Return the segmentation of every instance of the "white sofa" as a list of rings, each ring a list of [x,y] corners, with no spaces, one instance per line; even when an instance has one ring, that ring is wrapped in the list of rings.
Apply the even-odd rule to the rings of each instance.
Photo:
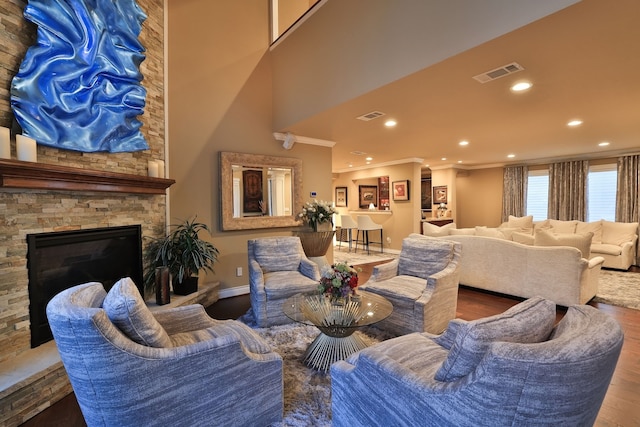
[[[598,288],[598,280],[601,267],[604,261],[604,257],[596,256],[589,259],[583,258],[579,249],[565,246],[531,246],[500,238],[466,235],[449,235],[440,238],[458,242],[462,245],[462,253],[459,267],[460,273],[460,284],[495,292],[526,298],[537,296],[552,300],[558,305],[567,306],[586,303],[596,295]]]
[[[534,222],[531,216],[521,217],[510,216],[508,221],[496,228],[480,227],[458,229],[454,223],[441,227],[437,227],[430,224],[423,224],[423,234],[434,237],[453,235],[473,235],[506,239],[529,245],[562,245],[565,240],[568,246],[581,246],[576,243],[576,237],[592,234],[587,257],[600,256],[604,258],[603,267],[624,270],[628,270],[631,265],[637,264],[638,238],[638,223],[626,223],[601,220],[591,222],[573,221],[548,220]],[[541,230],[557,236],[554,242],[548,235],[537,235]]]

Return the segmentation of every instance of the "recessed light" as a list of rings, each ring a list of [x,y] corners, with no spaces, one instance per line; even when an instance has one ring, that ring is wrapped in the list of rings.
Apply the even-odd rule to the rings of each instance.
[[[569,121],[567,124],[567,126],[571,127],[575,127],[580,125],[584,122],[581,121],[583,120],[576,119]]]
[[[527,90],[532,87],[532,83],[531,83],[527,81],[522,81],[524,82],[519,82],[511,86],[511,90],[514,92],[521,92]]]
[[[465,146],[469,145],[469,142],[465,140],[463,140],[459,142],[460,147],[461,146]]]
[[[372,162],[369,161],[367,161],[366,164],[368,165]]]
[[[605,141],[601,142],[597,145],[601,147],[609,146],[610,144],[609,142]]]
[[[464,162],[462,160],[458,160],[458,161],[456,162],[460,164]]]
[[[371,157],[366,157],[365,161],[366,160],[367,161],[371,161],[374,159]]]
[[[446,161],[448,159],[446,157],[442,157],[441,159],[442,161]]]
[[[508,154],[507,157],[510,158],[514,158],[515,156],[515,154]]]
[[[349,164],[348,167],[351,168],[354,166],[351,164]]]
[[[388,127],[393,127],[397,125],[397,122],[394,120],[388,120],[385,122],[385,126]]]

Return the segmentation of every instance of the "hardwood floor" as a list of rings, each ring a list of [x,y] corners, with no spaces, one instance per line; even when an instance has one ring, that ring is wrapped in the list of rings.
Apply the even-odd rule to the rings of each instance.
[[[590,304],[614,317],[621,325],[625,333],[625,342],[610,386],[595,425],[599,427],[628,426],[640,426],[640,310],[629,309],[598,303]],[[468,321],[500,313],[519,302],[520,300],[508,297],[480,291],[465,287],[460,287],[459,294],[457,316]],[[25,427],[63,427],[85,426],[75,397],[73,393],[22,425]],[[219,301],[206,309],[210,316],[219,319],[235,319],[247,312],[250,306],[248,294]],[[361,284],[370,277],[374,263],[363,266],[359,276]],[[557,316],[558,320],[562,318],[565,310],[559,308]],[[640,268],[633,268],[629,274],[640,274]]]

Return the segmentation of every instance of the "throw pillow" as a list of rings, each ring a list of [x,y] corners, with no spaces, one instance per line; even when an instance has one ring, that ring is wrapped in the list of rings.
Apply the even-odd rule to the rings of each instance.
[[[123,278],[114,284],[107,294],[103,302],[103,308],[111,321],[127,336],[136,343],[152,347],[173,347],[170,338],[166,331],[156,319],[146,305],[135,284],[130,278]]]
[[[590,259],[591,244],[593,236],[593,232],[585,233],[569,233],[555,234],[547,230],[538,230],[535,235],[534,240],[534,246],[567,246],[579,249],[583,258]]]
[[[521,244],[530,245],[530,246],[534,245],[534,241],[535,239],[533,235],[527,233],[517,232],[513,232],[512,235],[512,239],[513,241]]]
[[[424,221],[423,224],[423,234],[427,236],[433,237],[437,237],[448,236],[451,229],[456,229],[456,223],[451,223],[444,225],[441,227],[431,223]]]
[[[585,233],[592,232],[593,236],[592,243],[598,244],[602,243],[602,220],[587,223],[586,222],[578,221],[576,228],[576,233]]]
[[[501,314],[469,322],[460,326],[446,360],[435,374],[435,379],[439,381],[453,381],[463,377],[473,372],[493,342],[534,343],[545,341],[549,336],[554,326],[556,315],[556,307],[555,302],[538,297],[534,297],[518,304]]]
[[[607,221],[603,220],[602,223],[603,226],[602,243],[618,245],[621,246],[624,242],[632,242],[638,231],[638,223],[628,223]]]
[[[505,240],[506,238],[505,234],[503,234],[502,229],[493,228],[489,228],[485,226],[476,226],[475,229],[475,235],[478,236],[497,238]]]
[[[469,228],[451,229],[450,231],[450,235],[475,235],[476,231],[474,226],[474,228]]]
[[[509,214],[507,225],[508,228],[518,228],[522,232],[527,232],[531,233],[533,229],[533,217],[532,215],[521,217],[515,217]]]
[[[541,221],[534,221],[533,226],[534,224],[534,232],[540,229],[550,229],[551,227],[550,220],[548,219]]]
[[[550,219],[549,222],[551,226],[551,230],[557,234],[561,234],[576,233],[576,226],[578,221],[566,221]]]

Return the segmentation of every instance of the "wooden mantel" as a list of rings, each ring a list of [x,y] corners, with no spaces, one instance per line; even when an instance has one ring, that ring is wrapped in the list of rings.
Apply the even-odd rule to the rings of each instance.
[[[165,194],[165,190],[173,184],[176,180],[161,178],[156,178],[138,175],[124,174],[106,171],[98,171],[48,164],[12,160],[0,159],[0,188],[13,188],[36,189],[68,191],[89,191],[146,194]]]

